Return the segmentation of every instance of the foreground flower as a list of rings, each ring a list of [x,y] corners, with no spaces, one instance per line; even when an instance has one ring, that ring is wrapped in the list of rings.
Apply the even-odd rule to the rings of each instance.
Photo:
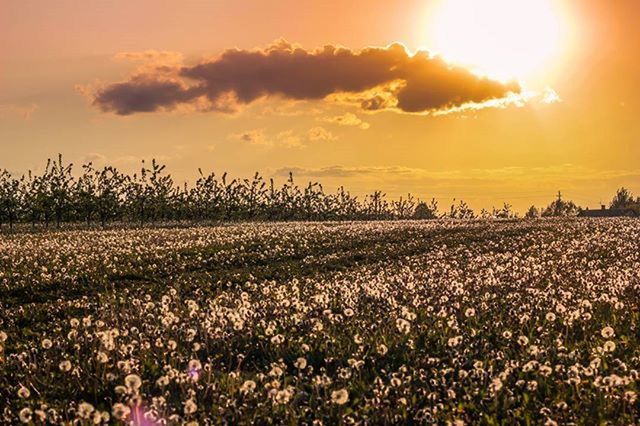
[[[294,364],[295,367],[301,370],[305,369],[307,365],[307,361],[305,358],[299,357]]]
[[[347,403],[349,399],[349,395],[347,390],[345,389],[338,389],[340,390],[333,391],[331,395],[331,400],[334,404],[341,405]]]
[[[130,374],[125,377],[125,381],[124,382],[129,391],[133,391],[134,392],[138,390],[141,386],[142,382],[140,377],[136,374]]]
[[[184,404],[184,413],[185,415],[189,415],[195,413],[197,410],[197,405],[193,399],[188,399]]]
[[[126,419],[129,415],[131,411],[129,407],[124,404],[120,403],[116,403],[113,405],[112,412],[113,416],[118,420],[122,420]]]
[[[30,393],[29,389],[23,386],[21,386],[18,391],[18,396],[23,399],[26,399],[30,397]]]
[[[30,423],[32,419],[33,411],[29,408],[27,407],[22,409],[19,413],[19,418],[22,423]]]
[[[255,381],[251,380],[246,380],[242,385],[240,388],[240,392],[244,394],[246,394],[250,393],[254,391],[256,387],[256,385]]]
[[[404,334],[408,334],[409,333],[411,328],[411,324],[406,320],[402,318],[398,318],[396,321],[396,326],[399,331]]]
[[[601,334],[603,338],[609,339],[615,335],[614,329],[608,325],[601,330]]]

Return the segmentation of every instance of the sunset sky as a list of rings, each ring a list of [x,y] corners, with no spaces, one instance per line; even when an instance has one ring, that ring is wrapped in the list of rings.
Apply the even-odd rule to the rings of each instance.
[[[68,161],[114,165],[126,172],[135,170],[142,158],[164,161],[178,183],[193,180],[198,168],[245,177],[258,171],[281,180],[292,170],[300,183],[319,180],[329,192],[342,185],[359,195],[380,188],[393,198],[410,192],[423,199],[437,198],[442,208],[461,197],[477,209],[511,203],[522,213],[530,204],[547,205],[559,190],[582,207],[597,207],[623,185],[640,194],[640,24],[639,0],[324,0],[216,1],[174,0],[70,1],[0,0],[0,167],[17,174],[43,168],[46,158],[62,153]]]

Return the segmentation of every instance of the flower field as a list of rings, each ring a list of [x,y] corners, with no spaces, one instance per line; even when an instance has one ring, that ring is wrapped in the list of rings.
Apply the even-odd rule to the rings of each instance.
[[[76,230],[0,235],[0,423],[27,423],[136,424],[433,424],[628,424],[637,422],[640,360],[640,222],[632,219],[558,220],[242,224],[214,227],[129,229],[97,231]]]

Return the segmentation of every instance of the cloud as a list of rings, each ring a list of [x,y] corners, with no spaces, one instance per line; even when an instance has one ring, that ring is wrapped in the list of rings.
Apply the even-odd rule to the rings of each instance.
[[[509,107],[514,107],[521,108],[527,105],[549,105],[562,102],[560,96],[552,88],[547,88],[542,92],[528,90],[517,93],[509,93],[504,97],[495,99],[491,99],[480,103],[474,102],[470,102],[459,106],[455,106],[448,108],[444,108],[434,112],[433,115],[437,116],[455,114],[463,114],[472,112],[487,108],[502,109]]]
[[[324,128],[319,126],[311,128],[308,132],[308,136],[309,140],[314,141],[332,141],[338,138],[332,133]]]
[[[263,129],[255,129],[231,134],[229,138],[256,146],[269,147],[273,147],[300,148],[304,146],[302,137],[298,135],[292,130],[288,130],[280,132],[274,135],[268,136]]]
[[[300,136],[295,134],[294,130],[289,130],[278,133],[276,136],[276,144],[287,147],[298,147],[298,148],[303,146],[303,142]]]
[[[38,108],[38,105],[34,103],[28,105],[8,104],[0,104],[0,118],[14,116],[18,117],[25,121],[29,121]]]
[[[230,139],[257,146],[270,147],[300,148],[304,148],[307,142],[332,141],[337,140],[337,136],[322,127],[314,127],[305,132],[297,132],[293,130],[287,130],[268,135],[264,129],[253,129],[230,134],[229,137]]]
[[[134,52],[120,52],[115,55],[115,59],[121,60],[138,61],[142,61],[148,64],[150,63],[154,65],[175,65],[177,66],[183,64],[184,57],[181,52],[166,51],[146,50],[148,51]]]
[[[560,96],[551,88],[546,88],[543,93],[541,102],[547,104],[552,104],[562,102],[562,100]]]
[[[263,129],[255,129],[253,130],[249,130],[238,133],[234,133],[230,135],[230,138],[246,143],[254,145],[265,146],[269,146],[273,143],[266,137]]]
[[[179,105],[207,101],[211,110],[221,110],[216,107],[222,100],[232,98],[239,105],[248,104],[265,97],[279,97],[292,100],[320,100],[338,94],[368,94],[359,101],[364,110],[393,109],[404,112],[429,112],[502,98],[511,93],[519,93],[521,89],[517,83],[505,83],[481,77],[462,67],[450,64],[423,50],[411,55],[401,44],[393,44],[387,47],[370,47],[358,51],[330,45],[316,50],[306,50],[282,40],[265,49],[251,50],[229,49],[218,56],[190,66],[152,68],[138,72],[126,81],[108,84],[98,88],[93,92],[93,104],[103,110],[125,115],[141,112],[173,110]]]
[[[316,168],[286,167],[275,170],[274,175],[286,177],[291,171],[296,176],[314,178],[326,177],[331,178],[371,178],[385,182],[397,179],[419,181],[428,181],[432,183],[443,183],[450,185],[454,183],[462,185],[488,183],[490,188],[500,185],[531,182],[542,186],[554,185],[561,182],[571,188],[583,188],[587,182],[592,185],[613,182],[623,185],[627,182],[640,180],[640,169],[610,169],[600,170],[572,164],[558,164],[541,167],[531,167],[511,166],[496,168],[461,170],[434,170],[401,166],[344,166],[338,165]]]
[[[325,117],[318,120],[325,122],[335,124],[342,126],[351,126],[358,127],[364,131],[370,127],[369,123],[363,121],[356,115],[352,113],[348,112],[346,114],[330,117]]]
[[[327,167],[315,168],[287,167],[275,170],[275,176],[288,176],[290,171],[296,176],[316,178],[321,177],[351,177],[374,176],[392,175],[410,177],[419,177],[424,176],[427,172],[422,169],[411,168],[399,166],[361,166],[349,167],[336,165]]]
[[[194,102],[196,98],[196,90],[184,86],[180,81],[172,79],[160,79],[145,75],[138,75],[126,82],[112,84],[98,94],[94,100],[94,105],[98,106],[103,112],[112,111],[120,115],[127,115],[138,112],[148,112],[175,109],[180,103]]]

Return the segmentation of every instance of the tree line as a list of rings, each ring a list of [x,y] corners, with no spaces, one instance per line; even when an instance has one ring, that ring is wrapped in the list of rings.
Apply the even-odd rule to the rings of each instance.
[[[149,164],[143,161],[139,171],[131,175],[124,174],[111,166],[97,168],[90,162],[82,165],[79,175],[74,174],[73,164],[66,164],[60,154],[56,160],[48,160],[42,174],[30,172],[17,178],[5,170],[0,170],[0,226],[12,227],[18,223],[29,223],[33,226],[59,226],[63,223],[84,222],[89,226],[98,224],[104,227],[113,222],[127,222],[143,226],[148,223],[166,221],[247,221],[252,220],[275,221],[431,219],[516,218],[511,206],[505,202],[502,208],[476,213],[463,201],[454,202],[446,211],[440,213],[436,199],[426,202],[409,194],[396,200],[388,200],[382,191],[376,191],[360,199],[341,187],[334,193],[326,193],[320,183],[310,182],[305,186],[298,186],[291,173],[282,186],[276,186],[273,179],[266,179],[257,173],[249,179],[230,179],[226,173],[218,177],[215,173],[205,174],[199,168],[199,176],[192,186],[176,184],[164,165],[154,160]],[[573,203],[557,200],[541,213],[546,216],[560,216],[573,215],[579,209]]]
[[[326,193],[318,182],[311,182],[304,186],[298,186],[291,173],[283,185],[276,186],[273,179],[267,180],[257,173],[249,179],[230,179],[226,173],[218,177],[215,173],[205,174],[199,169],[199,176],[191,187],[177,185],[164,166],[155,160],[148,164],[143,161],[140,171],[129,176],[110,166],[97,168],[90,162],[81,166],[81,173],[76,177],[72,164],[66,164],[61,155],[55,160],[48,160],[42,174],[30,172],[18,178],[5,170],[0,170],[0,226],[7,225],[12,228],[17,223],[29,223],[33,226],[41,225],[47,227],[70,222],[84,222],[89,226],[97,224],[105,227],[111,222],[127,222],[142,225],[162,221],[231,221],[254,220],[277,221],[312,220],[373,220],[418,218],[429,219],[438,218],[437,203],[434,199],[429,203],[422,202],[411,195],[388,201],[384,192],[376,191],[360,200],[341,187],[336,193]]]

